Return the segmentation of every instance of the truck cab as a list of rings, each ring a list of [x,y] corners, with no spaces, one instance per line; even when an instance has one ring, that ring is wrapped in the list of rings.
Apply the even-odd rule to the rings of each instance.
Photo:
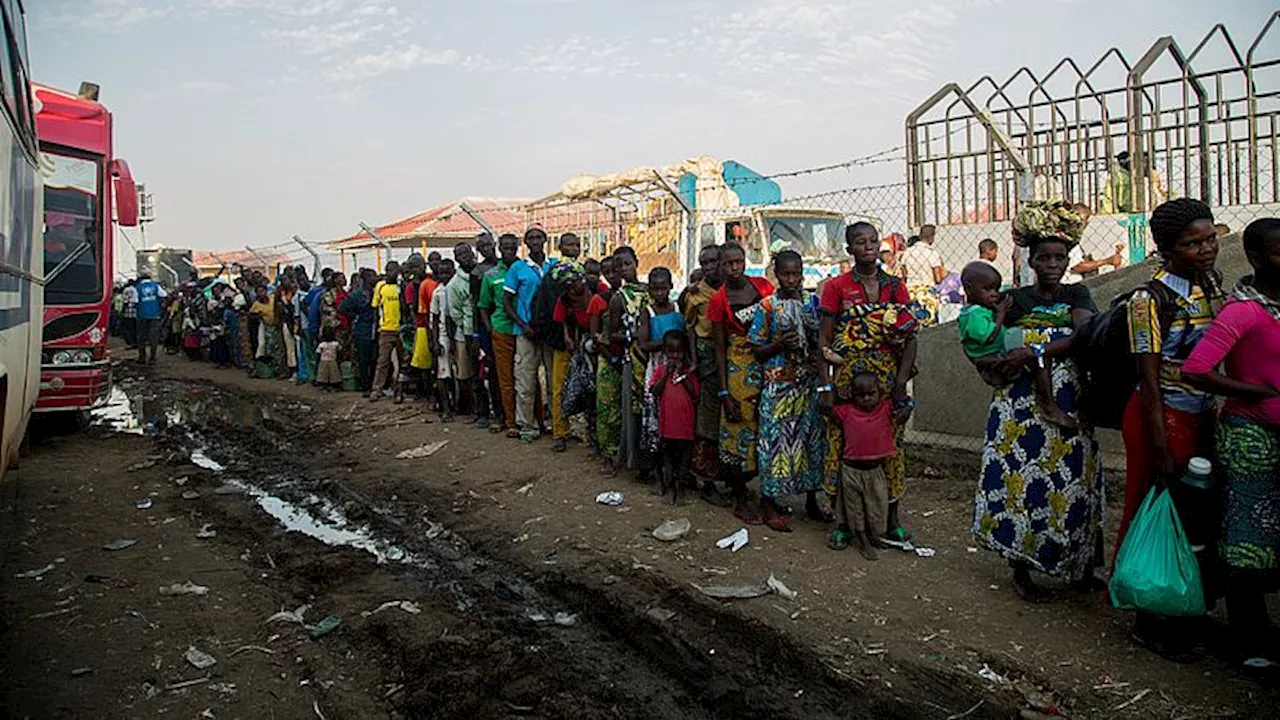
[[[805,266],[805,287],[814,289],[821,280],[837,274],[839,263],[847,258],[844,241],[845,219],[840,213],[821,209],[777,207],[755,207],[717,213],[699,221],[697,248],[734,241],[746,249],[747,275],[773,277],[770,260],[776,253],[786,249],[796,250],[802,256]]]

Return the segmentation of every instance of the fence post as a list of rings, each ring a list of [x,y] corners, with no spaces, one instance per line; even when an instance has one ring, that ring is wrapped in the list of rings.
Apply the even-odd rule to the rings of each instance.
[[[311,248],[309,244],[305,242],[296,234],[291,238],[313,257],[313,267],[312,278],[318,277],[321,270],[321,264],[319,255]]]

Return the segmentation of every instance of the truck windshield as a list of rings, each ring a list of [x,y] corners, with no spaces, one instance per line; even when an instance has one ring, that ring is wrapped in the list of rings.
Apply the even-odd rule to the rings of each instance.
[[[102,240],[99,206],[101,172],[99,164],[93,160],[44,151],[41,164],[44,181],[44,265],[46,278],[53,277],[45,285],[45,305],[87,304],[103,298],[101,270]],[[55,277],[54,271],[65,264]]]
[[[766,219],[769,230],[769,246],[772,250],[784,243],[807,259],[826,259],[838,256],[843,258],[845,225],[842,218],[834,217],[804,217],[770,216]]]

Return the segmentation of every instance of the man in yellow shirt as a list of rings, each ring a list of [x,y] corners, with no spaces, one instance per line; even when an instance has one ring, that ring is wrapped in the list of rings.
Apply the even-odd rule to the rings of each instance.
[[[372,304],[378,314],[378,353],[372,391],[369,401],[378,401],[389,378],[392,380],[396,403],[403,402],[402,390],[397,377],[392,375],[392,359],[399,343],[399,333],[401,322],[401,290],[398,283],[400,269],[398,262],[392,261],[387,264],[385,279],[378,282],[374,289]]]

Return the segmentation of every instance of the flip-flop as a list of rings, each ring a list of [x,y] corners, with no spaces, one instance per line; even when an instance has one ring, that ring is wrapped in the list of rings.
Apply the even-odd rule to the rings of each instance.
[[[780,515],[774,515],[765,519],[765,525],[777,532],[788,533],[792,532],[792,528],[790,527],[789,520],[786,516]]]

